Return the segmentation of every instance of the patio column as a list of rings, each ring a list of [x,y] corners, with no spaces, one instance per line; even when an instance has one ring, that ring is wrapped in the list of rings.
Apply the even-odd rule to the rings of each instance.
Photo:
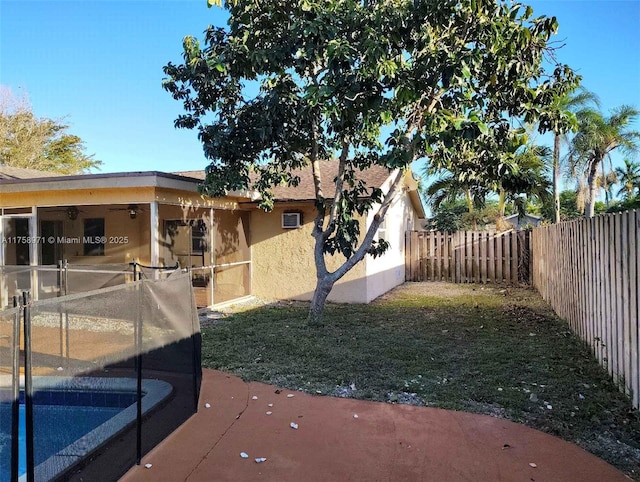
[[[3,211],[0,207],[0,271],[4,269],[5,263],[5,251],[6,243],[3,242],[5,234],[4,229],[5,217],[2,215]],[[5,308],[8,304],[8,300],[5,301],[6,292],[5,281],[5,275],[2,271],[0,278],[0,309]]]
[[[215,260],[214,247],[215,249],[215,242],[214,209],[210,207],[209,218],[209,225],[208,229],[209,237],[209,258],[208,263],[210,267],[210,280],[209,285],[210,297],[209,295],[210,303],[211,307],[215,302],[214,296],[215,294],[214,288]]]
[[[29,228],[29,235],[32,240],[29,246],[30,265],[35,267],[39,265],[39,243],[33,242],[38,234],[37,206],[33,206],[31,209],[31,215],[28,222]],[[37,270],[34,268],[31,273],[32,299],[38,300],[39,291],[38,274]]]
[[[159,266],[160,262],[159,245],[159,209],[157,200],[150,203],[150,266]]]

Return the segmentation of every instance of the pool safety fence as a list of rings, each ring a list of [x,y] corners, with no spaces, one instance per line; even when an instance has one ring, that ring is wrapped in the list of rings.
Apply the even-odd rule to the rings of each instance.
[[[163,279],[180,270],[190,273],[196,301],[198,307],[210,306],[249,296],[252,292],[251,281],[252,264],[250,260],[234,262],[227,262],[198,267],[181,268],[178,264],[174,266],[148,266],[137,262],[114,264],[86,265],[72,264],[64,260],[55,265],[14,265],[0,266],[0,308],[11,308],[13,296],[21,296],[22,291],[30,291],[33,300],[42,300],[124,284],[139,279]]]
[[[179,270],[179,266],[160,267],[146,266],[137,262],[113,264],[87,265],[72,264],[62,260],[56,265],[16,265],[0,266],[0,307],[11,307],[13,296],[21,296],[22,291],[30,291],[33,299],[39,300],[58,297],[69,294],[85,292],[131,282],[138,279],[137,274],[142,278],[155,279],[162,279]]]
[[[31,299],[29,291],[11,301],[16,305],[0,313],[0,481],[99,480],[116,480],[158,443],[196,412],[201,382],[200,353],[200,330],[190,273],[175,270],[159,279],[137,266],[130,282],[84,292],[37,300]]]

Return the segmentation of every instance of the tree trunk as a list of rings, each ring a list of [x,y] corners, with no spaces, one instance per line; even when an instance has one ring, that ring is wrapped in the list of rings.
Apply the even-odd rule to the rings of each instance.
[[[310,307],[308,318],[308,326],[320,327],[323,326],[323,317],[326,300],[333,287],[334,283],[327,275],[323,278],[318,278],[316,286]]]
[[[330,222],[326,230],[322,230],[325,217],[324,207],[319,206],[312,235],[315,240],[314,255],[317,277],[317,281],[309,312],[308,321],[309,326],[322,326],[323,312],[326,300],[336,282],[358,263],[363,260],[369,249],[381,223],[384,219],[388,209],[404,179],[405,171],[399,168],[379,208],[367,230],[366,234],[355,252],[337,269],[333,272],[328,272],[324,257],[324,245],[329,236],[334,232]],[[335,205],[339,198],[336,197]]]
[[[585,217],[589,218],[594,217],[595,213],[595,203],[597,192],[597,172],[598,162],[592,162],[590,166],[589,172],[587,180],[587,184],[589,191],[587,202],[585,205]]]
[[[473,214],[474,210],[473,200],[472,199],[471,193],[469,189],[468,188],[465,192],[465,197],[467,205],[468,211],[471,214]]]
[[[559,134],[555,134],[554,139],[553,162],[553,186],[554,208],[554,223],[560,223],[560,194],[559,190],[560,174],[560,151],[561,139]]]
[[[505,189],[500,188],[499,191],[499,195],[498,208],[500,217],[504,217],[506,205],[506,194],[504,190]]]

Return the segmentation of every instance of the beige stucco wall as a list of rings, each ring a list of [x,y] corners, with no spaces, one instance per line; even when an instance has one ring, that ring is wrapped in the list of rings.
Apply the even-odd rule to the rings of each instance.
[[[148,208],[139,213],[136,219],[131,219],[126,210],[112,210],[112,208],[126,208],[126,205],[115,205],[111,206],[79,206],[78,219],[70,220],[63,209],[51,208],[38,209],[38,221],[61,221],[63,228],[62,236],[71,240],[84,237],[84,224],[86,219],[95,218],[104,218],[106,243],[103,256],[84,256],[83,243],[61,243],[63,259],[67,259],[71,264],[93,264],[126,263],[136,260],[148,260],[149,256],[148,239],[149,223],[150,225]]]
[[[311,236],[315,209],[311,203],[285,207],[276,207],[270,214],[259,210],[253,211],[251,217],[251,233],[253,269],[252,284],[253,294],[258,297],[268,299],[282,299],[311,300],[315,287],[316,273],[313,252],[314,240]],[[329,301],[362,303],[366,302],[365,263],[359,263],[335,285],[329,297]],[[281,216],[284,211],[302,211],[303,227],[296,229],[285,229],[281,227]],[[343,256],[327,257],[328,267],[332,270],[338,267],[344,260]]]

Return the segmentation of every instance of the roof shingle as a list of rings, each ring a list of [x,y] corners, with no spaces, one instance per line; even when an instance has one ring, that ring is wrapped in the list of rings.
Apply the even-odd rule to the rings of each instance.
[[[292,174],[299,176],[300,180],[298,186],[276,186],[273,190],[276,201],[296,201],[311,200],[315,199],[315,192],[312,167],[309,165],[301,169],[293,171]],[[387,168],[375,165],[364,171],[358,171],[357,178],[364,181],[368,187],[381,187],[384,182],[389,178],[390,172]],[[338,170],[338,160],[320,161],[320,173],[324,194],[330,196]],[[196,179],[205,180],[205,171],[182,171],[173,173],[175,174]]]

